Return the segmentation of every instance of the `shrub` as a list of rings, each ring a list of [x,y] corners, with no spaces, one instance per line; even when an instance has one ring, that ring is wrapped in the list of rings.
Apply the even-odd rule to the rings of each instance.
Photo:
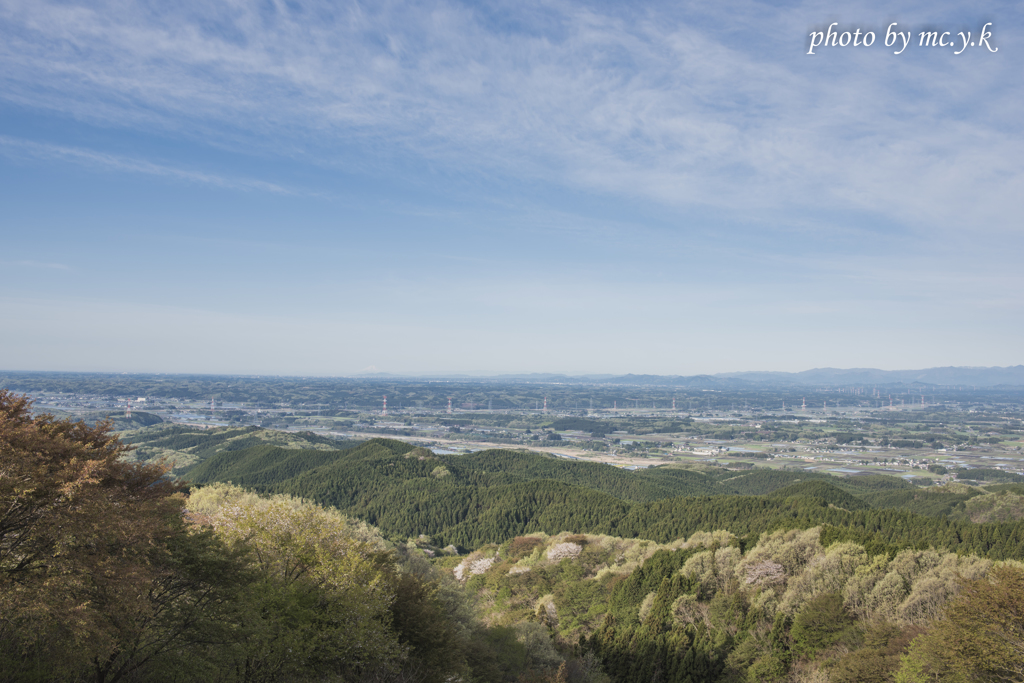
[[[535,548],[543,544],[543,539],[533,536],[521,536],[513,539],[510,544],[508,550],[510,559],[517,559],[532,553]]]
[[[793,651],[812,658],[817,652],[828,648],[840,642],[854,639],[856,635],[853,616],[844,608],[842,596],[836,593],[825,593],[811,599],[794,619],[790,634],[793,640]]]

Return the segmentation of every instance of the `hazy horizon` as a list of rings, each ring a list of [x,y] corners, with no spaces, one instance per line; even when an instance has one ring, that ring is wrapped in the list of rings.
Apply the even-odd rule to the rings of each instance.
[[[700,373],[685,375],[662,373],[644,373],[626,372],[622,373],[588,372],[577,373],[534,371],[487,374],[475,374],[456,372],[420,372],[398,373],[381,370],[370,370],[344,375],[336,375],[312,373],[282,374],[253,372],[235,373],[211,372],[171,372],[155,370],[91,370],[57,369],[49,370],[0,368],[0,373],[7,372],[28,374],[32,373],[118,375],[262,377],[279,378],[312,377],[322,379],[352,379],[382,377],[390,377],[396,379],[492,379],[529,377],[602,378],[619,378],[628,376],[679,377],[707,376],[714,377],[731,377],[766,374],[795,375],[816,372],[862,372],[909,373],[941,370],[992,371],[1024,369],[1023,364],[1012,366],[976,366],[948,365],[925,368],[843,368],[830,366],[811,368],[795,371],[778,371],[753,369]]]

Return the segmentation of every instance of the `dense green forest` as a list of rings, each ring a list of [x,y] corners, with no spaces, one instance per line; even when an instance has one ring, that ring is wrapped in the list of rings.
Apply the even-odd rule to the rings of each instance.
[[[385,438],[345,445],[310,435],[268,435],[249,429],[196,432],[169,426],[148,445],[198,456],[181,478],[132,451],[106,428],[31,413],[27,401],[0,390],[0,681],[335,681],[353,683],[505,683],[760,682],[827,683],[1021,680],[1024,675],[1024,575],[1020,484],[919,488],[898,479],[879,475],[849,478],[778,470],[668,467],[636,471],[503,449],[449,457]]]
[[[822,474],[762,469],[739,471],[708,467],[699,470],[664,467],[632,472],[602,464],[562,460],[530,452],[491,450],[463,456],[443,456],[397,441],[376,439],[346,450],[313,452],[264,446],[220,452],[183,474],[194,485],[225,480],[266,493],[288,493],[335,507],[380,528],[385,535],[398,540],[426,533],[442,544],[469,549],[534,532],[554,534],[564,531],[595,533],[665,542],[701,531],[725,530],[748,539],[767,531],[825,525],[846,537],[887,547],[937,548],[999,559],[1024,559],[1024,530],[1018,496],[968,487],[921,489],[896,478],[879,475],[842,479]],[[1000,498],[1008,512],[985,524],[972,522],[967,505],[973,498]]]

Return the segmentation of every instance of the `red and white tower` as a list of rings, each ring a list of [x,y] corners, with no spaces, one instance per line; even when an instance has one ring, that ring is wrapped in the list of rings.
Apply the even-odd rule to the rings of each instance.
[[[387,415],[387,397],[385,394],[383,397],[383,402],[382,415],[385,416]]]
[[[447,413],[450,414],[452,413],[452,398],[448,396],[448,400]]]

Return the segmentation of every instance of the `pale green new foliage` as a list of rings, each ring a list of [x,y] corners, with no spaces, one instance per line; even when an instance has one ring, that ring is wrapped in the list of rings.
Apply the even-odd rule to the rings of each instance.
[[[924,683],[928,681],[942,681],[948,683],[966,683],[970,681],[1024,681],[1024,570],[1015,561],[988,566],[986,575],[960,581],[960,594],[945,605],[929,630],[915,639],[894,677],[898,683]]]
[[[925,671],[924,665],[919,657],[904,654],[901,658],[901,667],[893,674],[895,683],[929,683],[932,679]]]
[[[778,602],[774,589],[768,588],[757,593],[750,601],[751,610],[762,615],[765,619],[774,619],[778,609]]]
[[[927,550],[923,551],[907,549],[898,553],[890,564],[889,571],[898,573],[909,584],[918,576],[938,566],[942,560],[942,554],[934,550]]]
[[[383,550],[387,545],[377,529],[361,521],[345,516],[334,508],[326,508],[301,498],[283,494],[264,496],[229,483],[212,483],[192,491],[187,502],[187,510],[195,515],[212,516],[230,507],[254,509],[270,506],[281,506],[295,510],[318,510],[316,514],[337,528],[344,529],[344,535],[363,541],[377,550]]]
[[[250,563],[262,579],[247,592],[247,602],[239,606],[240,627],[247,633],[237,657],[249,677],[272,679],[285,674],[296,675],[302,668],[318,663],[342,676],[346,670],[387,667],[402,658],[402,650],[389,627],[389,608],[395,597],[380,557],[385,543],[374,530],[333,510],[287,496],[261,498],[236,487],[217,485],[194,493],[188,509],[203,515],[227,544],[249,550]]]
[[[959,593],[961,579],[972,580],[982,577],[988,572],[993,563],[989,560],[972,556],[960,557],[952,553],[947,553],[941,559],[938,564],[915,577],[909,594],[897,609],[898,622],[902,624],[914,624],[925,625],[939,617],[945,605]]]
[[[945,604],[959,593],[959,576],[970,580],[986,575],[993,563],[986,559],[937,551],[908,549],[900,552],[891,560],[885,555],[869,557],[862,546],[849,542],[834,544],[825,550],[818,542],[818,528],[765,534],[745,556],[731,565],[742,590],[752,594],[751,603],[772,612],[777,599],[777,609],[791,616],[797,614],[807,602],[822,594],[834,593],[842,595],[847,609],[862,620],[882,620],[906,626],[912,625],[925,626],[936,618]],[[680,572],[700,580],[703,594],[722,576],[723,563],[713,561],[711,551],[705,551],[690,558]],[[764,594],[774,584],[774,594],[770,598]],[[772,579],[773,571],[781,576]]]
[[[713,551],[709,550],[698,553],[688,559],[680,570],[680,574],[694,578],[700,583],[700,594],[709,597],[725,587],[735,575],[736,567],[741,559],[741,554],[739,549],[735,547],[723,547]]]
[[[850,578],[854,576],[857,569],[868,561],[868,557],[862,546],[854,543],[839,543],[831,546],[823,554],[817,555],[810,561],[799,575],[790,580],[779,604],[779,609],[791,615],[796,613],[808,601],[818,595],[826,593],[840,593]]]
[[[257,493],[230,484],[217,482],[191,491],[186,506],[190,513],[207,516],[216,513],[225,505],[251,505],[259,503],[261,499]],[[302,503],[297,498],[296,504]]]
[[[681,575],[693,577],[698,579],[713,571],[714,563],[714,553],[710,551],[705,551],[695,554],[688,559],[679,571]]]
[[[762,534],[757,545],[747,553],[737,567],[738,575],[745,576],[747,568],[769,561],[782,565],[786,578],[791,578],[803,570],[804,566],[817,555],[825,553],[819,541],[820,527],[801,530],[780,531],[770,534]]]
[[[647,594],[641,603],[638,614],[640,622],[645,622],[650,613],[657,594],[656,592],[652,592]]]
[[[927,578],[937,579],[936,569],[942,565],[945,554],[932,550],[921,551],[909,549],[900,552],[885,568],[885,573],[864,597],[862,606],[860,600],[856,601],[868,617],[901,624],[925,623],[934,616],[934,610],[946,601],[946,595],[935,595],[943,582],[935,580],[922,581]],[[910,602],[915,583],[920,583],[917,596]],[[955,567],[955,555],[952,560]]]
[[[885,555],[879,555],[871,558],[869,562],[858,567],[843,589],[844,603],[861,620],[869,619],[872,614],[873,601],[869,598],[876,585],[885,577],[890,558]]]
[[[867,597],[868,613],[877,618],[895,623],[899,606],[909,593],[908,583],[900,573],[895,571],[890,571],[877,582]]]
[[[857,567],[842,589],[846,607],[863,620],[885,620],[905,626],[910,625],[926,626],[939,616],[944,605],[958,594],[960,577],[972,580],[985,575],[994,563],[986,559],[970,556],[961,557],[953,553],[943,553],[935,551],[903,550],[891,561],[884,555],[877,556]]]
[[[317,586],[333,590],[348,589],[358,585],[373,591],[379,582],[378,572],[369,561],[370,555],[383,548],[359,538],[349,520],[336,512],[312,504],[292,505],[290,501],[271,499],[245,504],[226,505],[210,517],[215,528],[227,541],[243,543],[253,549],[258,566],[275,580],[288,584],[303,578],[309,579]]]

